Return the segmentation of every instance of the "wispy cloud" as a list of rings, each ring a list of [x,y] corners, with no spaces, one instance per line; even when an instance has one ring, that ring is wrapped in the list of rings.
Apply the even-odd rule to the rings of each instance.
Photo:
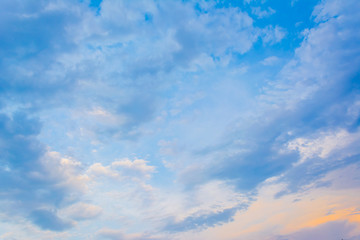
[[[253,14],[259,18],[261,19],[262,18],[268,17],[276,13],[276,11],[270,7],[268,9],[262,10],[261,7],[253,7],[252,10],[252,14]]]

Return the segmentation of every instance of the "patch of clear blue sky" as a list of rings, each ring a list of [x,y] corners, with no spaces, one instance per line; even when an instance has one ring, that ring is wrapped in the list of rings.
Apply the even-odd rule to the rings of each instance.
[[[101,8],[100,4],[101,5],[102,0],[90,0],[89,8],[90,7],[96,9],[97,16],[99,13],[100,15]]]
[[[99,8],[102,1],[103,0],[91,0],[89,5],[90,7]]]
[[[300,0],[296,1],[270,0],[264,1],[258,0],[254,0],[247,4],[244,0],[237,0],[227,1],[223,0],[216,3],[215,7],[219,8],[236,7],[240,8],[242,12],[247,12],[254,21],[253,23],[255,27],[263,28],[270,25],[281,27],[286,33],[285,37],[279,42],[271,44],[266,44],[260,39],[254,43],[251,49],[244,53],[232,53],[233,57],[229,66],[241,66],[241,64],[249,67],[243,77],[245,79],[252,79],[251,88],[255,94],[264,83],[264,79],[268,79],[274,77],[281,69],[288,59],[292,58],[297,47],[299,47],[303,39],[302,32],[306,29],[310,29],[316,24],[313,20],[312,13],[319,0]],[[275,13],[259,19],[251,10],[256,7],[260,7],[263,10],[273,9]],[[275,64],[267,67],[263,65],[261,61],[265,58],[275,56],[282,60]],[[195,4],[197,11],[203,11],[199,4]]]
[[[246,62],[251,63],[251,67],[245,76],[243,76],[253,80],[252,86],[256,92],[262,84],[264,79],[270,79],[275,77],[287,61],[293,57],[296,48],[299,47],[303,39],[302,31],[312,28],[315,24],[313,20],[312,14],[314,7],[319,1],[315,0],[293,1],[271,0],[265,1],[256,1],[256,0],[247,5],[244,1],[221,1],[218,6],[237,6],[245,11],[253,18],[255,27],[263,28],[269,25],[278,26],[282,28],[286,33],[285,37],[280,42],[264,46],[264,43],[260,40],[254,43],[252,49],[244,54],[239,54],[233,53],[237,56],[234,60],[234,64],[238,64],[242,62]],[[272,9],[276,12],[268,17],[258,18],[252,13],[252,8],[259,7],[263,10]],[[282,60],[270,66],[264,66],[260,60],[273,56],[275,56]]]
[[[286,31],[286,35],[280,43],[276,43],[270,47],[268,46],[264,47],[262,41],[257,41],[254,45],[251,51],[249,51],[242,55],[237,56],[242,60],[249,61],[258,59],[262,57],[270,56],[276,54],[289,57],[294,53],[292,50],[298,47],[303,39],[301,33],[306,29],[312,28],[314,24],[312,17],[312,13],[315,5],[320,1],[316,0],[295,1],[292,5],[291,1],[273,0],[269,0],[264,3],[261,1],[254,1],[249,4],[246,4],[242,1],[223,1],[219,2],[218,7],[231,6],[236,6],[247,12],[254,20],[254,26],[262,28],[268,26],[268,25],[279,26]],[[276,11],[275,13],[267,17],[261,18],[257,18],[252,12],[252,7],[259,7],[266,11],[270,7]]]

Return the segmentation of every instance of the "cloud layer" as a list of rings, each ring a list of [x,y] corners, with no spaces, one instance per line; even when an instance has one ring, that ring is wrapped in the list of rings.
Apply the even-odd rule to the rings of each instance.
[[[117,1],[113,0],[55,1],[5,1],[0,12],[0,119],[0,239],[270,239],[356,239],[360,237],[359,200],[359,178],[360,103],[359,86],[360,54],[360,4],[355,0],[344,1],[334,0],[282,3],[275,1]]]

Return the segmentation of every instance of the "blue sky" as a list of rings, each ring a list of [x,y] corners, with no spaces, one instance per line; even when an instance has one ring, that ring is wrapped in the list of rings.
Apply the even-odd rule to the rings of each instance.
[[[299,0],[169,1],[75,0],[53,1],[3,0],[0,14],[0,168],[0,238],[8,240],[20,239],[161,240],[207,240],[263,239],[267,240],[360,239],[360,127],[360,2],[356,0]]]

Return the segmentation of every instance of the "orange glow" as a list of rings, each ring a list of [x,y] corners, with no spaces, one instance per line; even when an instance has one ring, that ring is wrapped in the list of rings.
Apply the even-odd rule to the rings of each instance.
[[[328,222],[340,220],[346,220],[350,222],[360,222],[360,214],[354,214],[355,211],[356,213],[356,209],[354,208],[348,208],[346,209],[338,210],[328,215],[313,219],[314,220],[311,220],[304,225],[304,227],[314,227]]]

